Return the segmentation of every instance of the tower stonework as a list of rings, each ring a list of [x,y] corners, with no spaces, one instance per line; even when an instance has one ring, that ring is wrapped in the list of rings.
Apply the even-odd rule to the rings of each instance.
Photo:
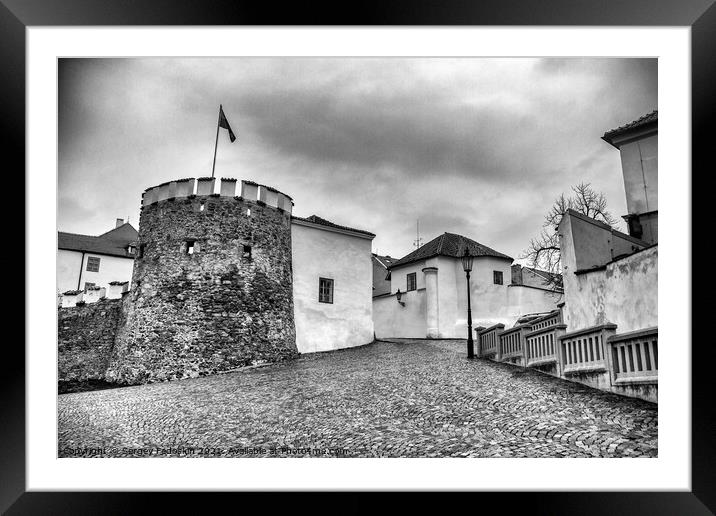
[[[177,180],[148,189],[143,195],[139,229],[138,253],[135,260],[129,301],[117,336],[106,376],[107,381],[123,384],[133,384],[201,376],[259,363],[280,361],[297,355],[293,306],[291,248],[291,198],[275,189],[247,181],[241,181],[241,196],[236,193],[236,180],[222,178],[217,194],[213,178]]]

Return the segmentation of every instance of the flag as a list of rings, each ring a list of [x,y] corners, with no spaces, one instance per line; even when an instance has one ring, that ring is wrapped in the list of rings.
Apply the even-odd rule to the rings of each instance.
[[[226,117],[223,111],[223,108],[220,104],[219,123],[219,127],[227,129],[229,134],[230,141],[233,143],[236,139],[236,137],[232,130]]]

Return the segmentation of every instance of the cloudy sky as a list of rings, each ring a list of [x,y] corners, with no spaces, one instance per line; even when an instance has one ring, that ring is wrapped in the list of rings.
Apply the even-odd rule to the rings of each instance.
[[[446,231],[462,234],[516,258],[539,231],[544,214],[555,197],[583,180],[606,194],[613,216],[626,214],[619,152],[600,139],[603,133],[657,108],[657,64],[655,59],[277,58],[193,59],[64,59],[59,65],[59,111],[58,230],[97,235],[113,227],[115,218],[127,218],[137,228],[141,194],[146,188],[172,179],[210,175],[220,102],[238,139],[232,144],[224,130],[220,133],[215,176],[250,180],[273,186],[294,198],[294,214],[303,217],[315,214],[337,223],[374,232],[373,251],[398,257],[412,251],[418,218],[424,243]]]

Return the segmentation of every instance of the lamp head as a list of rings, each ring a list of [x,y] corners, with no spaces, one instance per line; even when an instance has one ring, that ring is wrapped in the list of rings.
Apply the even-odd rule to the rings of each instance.
[[[462,261],[463,268],[466,273],[471,272],[472,268],[473,262],[474,257],[470,255],[467,246],[464,251],[464,253],[461,259]]]

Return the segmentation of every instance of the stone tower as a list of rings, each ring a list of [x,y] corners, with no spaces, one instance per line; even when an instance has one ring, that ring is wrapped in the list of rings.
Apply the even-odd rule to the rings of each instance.
[[[279,361],[297,354],[293,311],[291,245],[291,213],[293,204],[290,197],[272,188],[247,181],[241,181],[241,196],[236,196],[236,179],[221,178],[218,194],[213,177],[172,181],[146,190],[142,199],[138,244],[130,293],[125,301],[125,318],[121,323],[106,377],[109,382],[132,384],[200,376],[258,363]]]

